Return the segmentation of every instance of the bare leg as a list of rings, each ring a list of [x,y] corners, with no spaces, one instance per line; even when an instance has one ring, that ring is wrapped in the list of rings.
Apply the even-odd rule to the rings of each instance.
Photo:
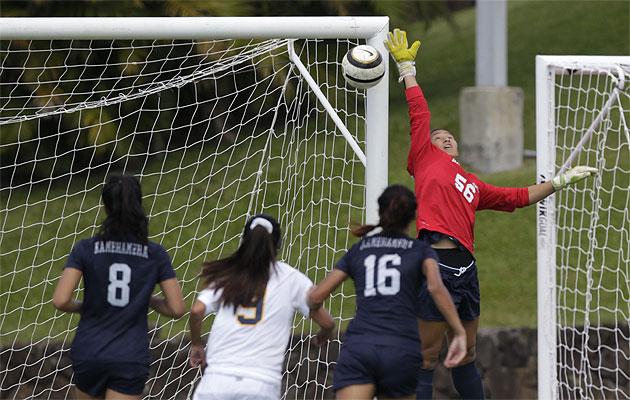
[[[106,398],[103,396],[97,397],[91,396],[91,395],[80,390],[75,386],[75,395],[77,399],[82,400],[87,400],[102,399]]]
[[[458,365],[465,365],[475,361],[476,355],[476,340],[477,332],[478,328],[479,318],[477,318],[472,321],[468,321],[462,320],[462,324],[464,327],[466,332],[467,346],[467,354]],[[454,335],[454,333],[451,328],[447,326],[447,330],[446,332],[450,344],[450,341]]]
[[[426,370],[433,370],[436,366],[438,362],[438,356],[442,346],[448,325],[446,321],[430,321],[418,319],[418,327],[420,335],[422,348],[423,364],[422,368]]]
[[[482,380],[474,362],[476,357],[476,336],[479,320],[478,318],[473,321],[462,321],[467,335],[467,354],[457,367],[451,368],[451,374],[454,385],[462,399],[484,399],[485,395]],[[447,333],[449,340],[453,337],[453,332],[449,330]]]
[[[418,383],[416,389],[416,393],[417,399],[427,400],[432,399],[433,391],[433,373],[438,361],[438,356],[444,341],[447,322],[430,321],[418,319],[418,326],[421,340],[423,361],[423,365],[418,377]]]
[[[129,395],[120,393],[108,388],[106,392],[106,394],[105,398],[108,400],[139,400],[141,397],[141,395]]]
[[[358,385],[350,385],[336,391],[336,396],[337,400],[373,400],[375,393],[375,385],[371,384],[360,384]]]

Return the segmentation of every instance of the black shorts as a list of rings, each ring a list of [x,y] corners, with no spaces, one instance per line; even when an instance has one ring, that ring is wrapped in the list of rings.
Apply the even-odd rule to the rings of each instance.
[[[73,361],[72,365],[74,374],[74,381],[77,388],[81,391],[89,394],[95,397],[102,395],[108,388],[120,393],[130,395],[142,395],[149,374],[149,365],[138,363],[116,363],[93,361]]]
[[[479,284],[475,260],[468,251],[462,251],[458,249],[435,249],[440,260],[439,262],[441,277],[445,286],[448,290],[457,309],[459,315],[462,320],[471,321],[479,317],[480,313],[480,297]],[[446,321],[434,302],[427,288],[426,279],[419,295],[418,314],[419,318],[430,321]]]
[[[420,343],[416,346],[395,346],[360,343],[344,343],[341,348],[334,374],[333,390],[336,391],[345,387],[358,384],[374,384],[376,388],[376,395],[381,397],[396,398],[407,396],[415,393],[422,360]]]

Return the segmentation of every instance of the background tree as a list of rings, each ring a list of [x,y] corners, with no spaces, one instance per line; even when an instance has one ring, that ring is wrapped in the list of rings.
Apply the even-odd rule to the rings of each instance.
[[[5,185],[82,170],[98,161],[127,154],[157,150],[195,140],[208,132],[172,129],[170,135],[136,135],[132,140],[115,140],[128,134],[138,127],[148,126],[160,132],[207,119],[218,130],[230,132],[230,126],[243,118],[248,108],[232,110],[231,105],[246,100],[239,98],[234,83],[206,79],[142,99],[122,101],[118,107],[104,107],[73,109],[72,105],[132,95],[135,88],[147,88],[156,82],[167,82],[183,73],[184,69],[195,70],[191,62],[221,57],[222,43],[198,43],[187,46],[180,41],[172,41],[179,46],[160,46],[150,41],[117,41],[115,49],[109,41],[0,41],[1,70],[0,79],[5,85],[4,93],[12,97],[1,97],[2,119],[24,117],[31,113],[50,113],[47,117],[4,126],[0,160],[3,167],[20,164],[33,167],[16,169],[2,168],[0,179]],[[70,1],[29,0],[25,1],[4,1],[1,12],[3,17],[167,17],[238,16],[346,16],[389,15],[392,25],[401,26],[414,21],[450,16],[449,8],[458,2],[436,1],[341,0],[321,1],[287,1],[217,0],[195,1],[173,0],[157,1],[151,0],[113,1],[102,0]],[[137,119],[120,117],[142,108],[162,111],[137,113]],[[274,68],[256,68],[255,74],[267,75],[274,72]],[[238,83],[245,87],[253,78],[241,75]],[[167,63],[157,66],[151,61],[169,57]],[[56,154],[75,152],[72,158],[58,158]],[[178,104],[196,104],[196,107],[178,107]],[[38,136],[46,138],[41,142],[30,140]],[[218,94],[226,94],[225,98],[214,101]],[[183,58],[190,60],[188,66],[180,63]],[[91,67],[68,67],[82,65],[87,62]],[[32,164],[33,154],[40,162]],[[71,109],[67,112],[51,112],[62,109]],[[228,132],[226,139],[233,140]]]

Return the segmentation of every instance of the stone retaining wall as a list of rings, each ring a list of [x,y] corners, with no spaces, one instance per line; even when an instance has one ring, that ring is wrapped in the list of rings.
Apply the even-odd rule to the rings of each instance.
[[[487,399],[531,399],[537,397],[537,337],[535,328],[490,328],[480,330],[477,340],[478,355],[477,366],[483,378]],[[68,348],[60,344],[42,342],[31,346],[10,345],[2,344],[0,348],[0,399],[44,398],[57,399],[70,398],[69,391],[72,373],[68,356]],[[162,361],[152,366],[151,377],[158,377],[151,386],[147,385],[146,398],[164,399],[169,398],[187,398],[200,371],[188,367],[188,345],[187,340],[153,342],[152,358]],[[303,351],[293,351],[291,359],[287,360],[289,373],[284,376],[283,388],[291,387],[285,398],[335,398],[331,390],[316,389],[312,382],[332,382],[333,362],[338,358],[339,342],[331,342],[325,350],[310,347],[308,357],[304,357]],[[620,365],[628,364],[629,356],[628,325],[620,325],[621,335],[611,329],[608,336],[599,333],[597,339],[600,346],[616,349],[616,357],[602,357],[602,353],[595,354],[593,362],[608,363],[607,367],[614,371]],[[452,384],[448,370],[441,366],[436,369],[434,384],[434,399],[459,398]],[[627,395],[630,391],[630,381],[617,382],[620,375],[609,371],[610,377],[604,373],[600,378],[610,385],[622,385]],[[289,346],[297,348],[301,340],[295,336]],[[446,349],[442,348],[442,358]]]

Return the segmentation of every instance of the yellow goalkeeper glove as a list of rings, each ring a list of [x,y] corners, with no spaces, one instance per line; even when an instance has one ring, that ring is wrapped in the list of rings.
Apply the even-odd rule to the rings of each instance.
[[[384,43],[394,59],[396,61],[399,72],[399,84],[405,76],[415,76],[416,74],[415,64],[414,60],[416,56],[421,43],[420,41],[415,41],[409,49],[406,32],[396,28],[393,33],[389,32],[389,40],[385,40]]]
[[[598,170],[594,168],[586,166],[577,166],[557,176],[552,179],[552,184],[555,190],[559,190],[565,187],[566,185],[575,183],[580,181],[586,178],[597,174]]]

